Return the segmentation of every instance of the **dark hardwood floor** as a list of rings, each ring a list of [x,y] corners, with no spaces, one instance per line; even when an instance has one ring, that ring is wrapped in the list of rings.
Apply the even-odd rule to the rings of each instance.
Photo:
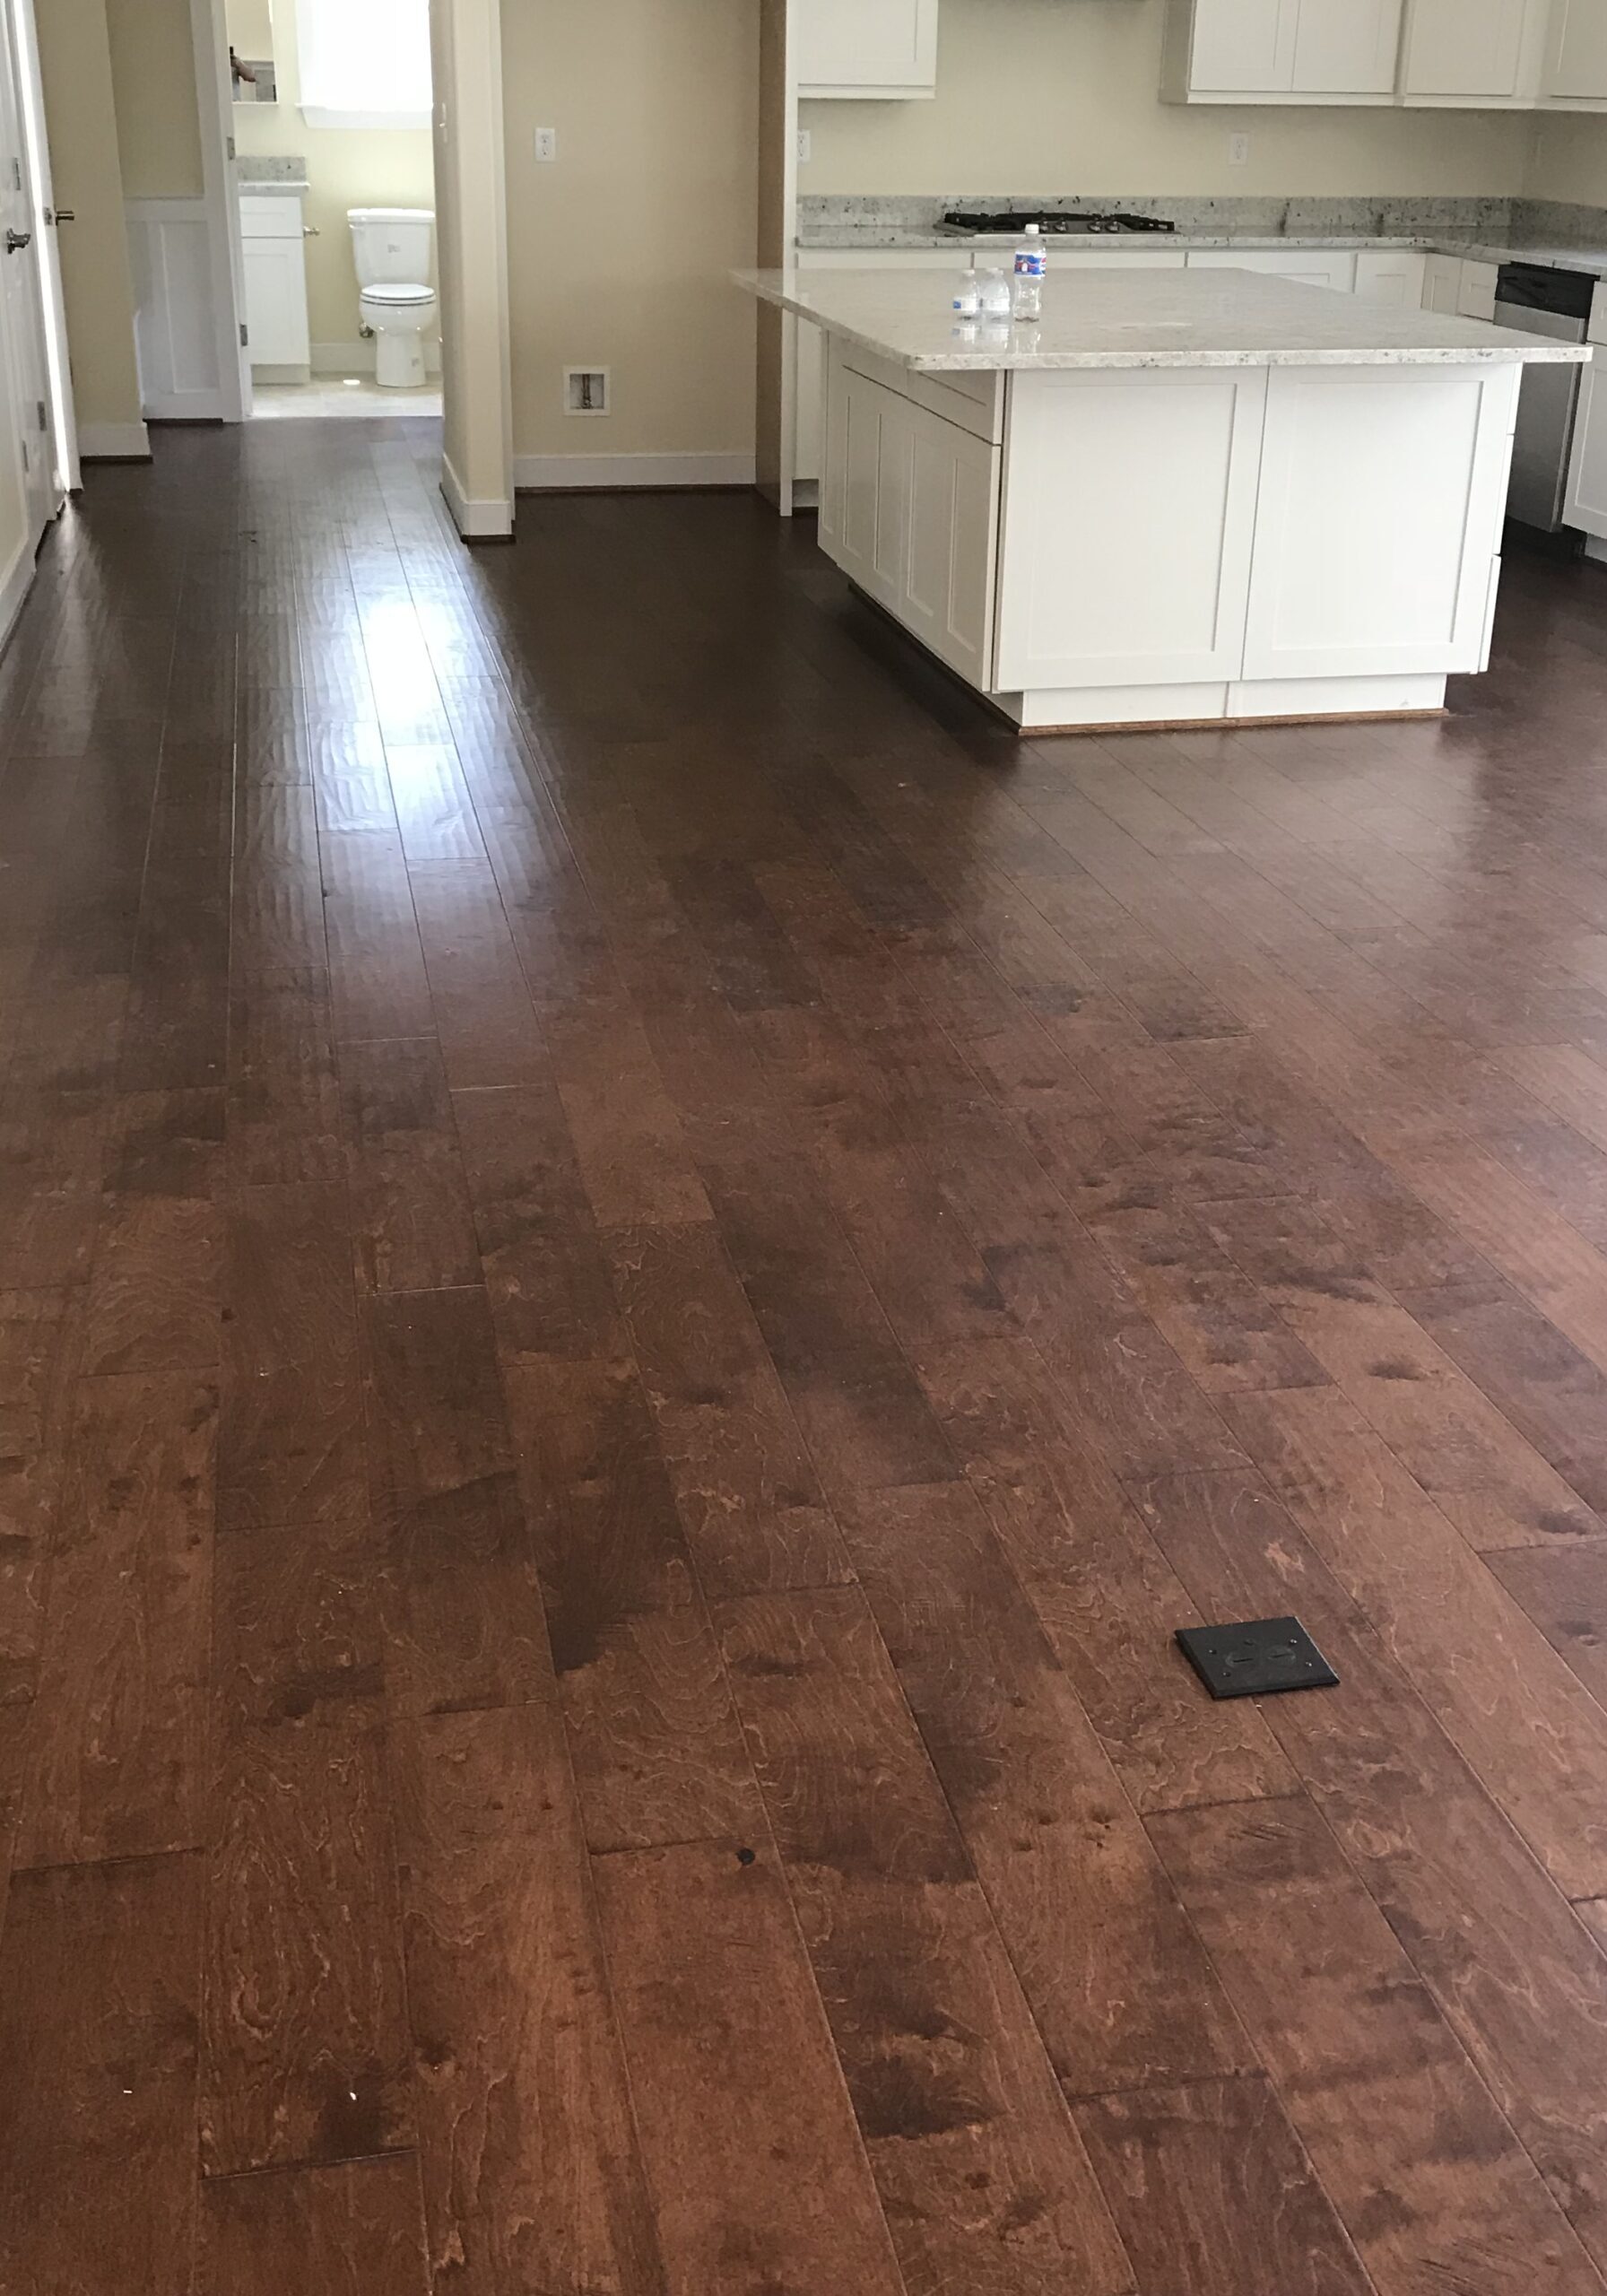
[[[1607,2291],[1607,574],[1510,557],[1495,668],[1441,722],[1015,743],[850,600],[812,543],[743,496],[530,500],[515,549],[460,549],[432,489],[430,426],[339,422],[158,433],[154,469],[100,469],[48,545],[0,691],[0,2296],[1565,2296]],[[1212,1706],[1169,1639],[1183,1623],[1299,1612],[1343,1678],[1328,1694]]]

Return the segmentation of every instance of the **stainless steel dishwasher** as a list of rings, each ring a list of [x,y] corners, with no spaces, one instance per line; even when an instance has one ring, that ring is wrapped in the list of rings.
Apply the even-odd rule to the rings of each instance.
[[[1507,509],[1510,518],[1552,535],[1560,530],[1583,369],[1576,365],[1537,365],[1525,368],[1520,394]],[[1596,276],[1591,274],[1514,262],[1499,268],[1495,311],[1496,325],[1576,343],[1585,342]]]

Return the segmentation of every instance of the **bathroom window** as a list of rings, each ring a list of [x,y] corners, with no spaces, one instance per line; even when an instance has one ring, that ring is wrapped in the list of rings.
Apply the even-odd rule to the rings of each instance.
[[[430,125],[431,107],[429,0],[300,0],[296,20],[302,113],[310,125],[329,127],[423,127]]]

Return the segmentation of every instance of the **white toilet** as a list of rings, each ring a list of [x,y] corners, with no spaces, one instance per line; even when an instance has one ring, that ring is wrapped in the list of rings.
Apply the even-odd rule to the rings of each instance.
[[[349,210],[362,322],[377,337],[376,378],[379,386],[400,389],[419,387],[425,382],[424,338],[435,323],[439,300],[429,283],[434,218],[430,210],[369,207]]]

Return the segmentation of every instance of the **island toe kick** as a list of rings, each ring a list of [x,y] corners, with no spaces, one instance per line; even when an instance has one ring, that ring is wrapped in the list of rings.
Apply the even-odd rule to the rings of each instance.
[[[1446,675],[1487,667],[1521,367],[1517,356],[1475,362],[1163,366],[930,372],[883,359],[847,336],[830,335],[820,543],[853,582],[1024,731],[1423,713],[1443,706]]]

